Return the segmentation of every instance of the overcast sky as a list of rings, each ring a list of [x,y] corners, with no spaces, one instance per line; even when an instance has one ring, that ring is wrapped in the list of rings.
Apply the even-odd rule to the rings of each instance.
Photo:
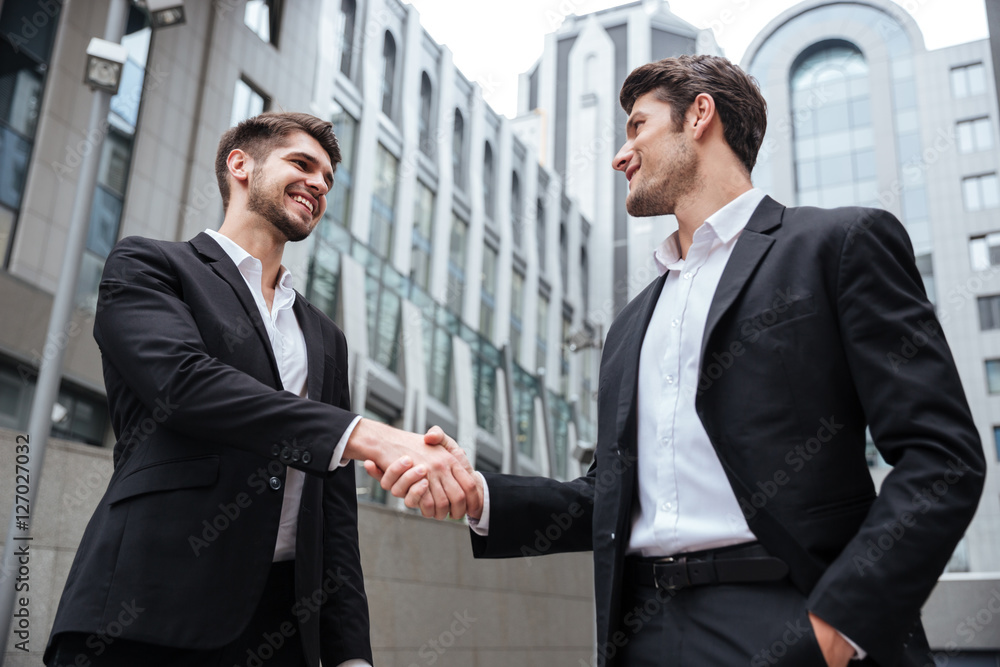
[[[512,118],[516,111],[518,75],[531,67],[541,54],[546,34],[555,31],[568,14],[583,15],[597,10],[629,3],[619,0],[404,0],[418,8],[423,26],[436,41],[447,46],[453,52],[455,65],[470,79],[481,84],[486,101],[500,113]],[[738,63],[755,35],[784,10],[798,4],[798,0],[672,0],[669,4],[674,14],[700,28],[714,27],[717,41],[727,57]],[[913,15],[922,31],[928,50],[988,37],[984,0],[900,0],[899,4]]]

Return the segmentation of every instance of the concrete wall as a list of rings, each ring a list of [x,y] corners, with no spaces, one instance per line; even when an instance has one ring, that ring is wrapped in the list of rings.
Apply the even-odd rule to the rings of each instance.
[[[426,665],[476,667],[572,665],[590,659],[594,639],[592,566],[589,553],[503,561],[477,561],[472,557],[467,528],[459,522],[438,523],[409,513],[362,504],[359,521],[361,546],[370,606],[375,664],[406,667]],[[103,495],[112,470],[111,450],[51,439],[32,517],[29,583],[29,596],[30,630],[29,653],[13,650],[6,653],[6,666],[39,666],[52,621],[78,543],[95,506]],[[15,432],[0,429],[0,525],[6,529],[15,495]],[[39,443],[31,441],[32,452],[37,453]]]

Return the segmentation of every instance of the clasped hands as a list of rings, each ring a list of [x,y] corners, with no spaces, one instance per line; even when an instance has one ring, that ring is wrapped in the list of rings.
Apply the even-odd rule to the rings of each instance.
[[[406,507],[419,508],[423,516],[443,519],[449,516],[458,519],[468,514],[472,519],[481,516],[483,503],[483,488],[465,452],[437,426],[431,427],[424,436],[413,434],[367,420],[362,420],[356,430],[364,428],[356,440],[374,444],[363,455],[355,457],[364,460],[364,469],[395,497],[403,498]]]

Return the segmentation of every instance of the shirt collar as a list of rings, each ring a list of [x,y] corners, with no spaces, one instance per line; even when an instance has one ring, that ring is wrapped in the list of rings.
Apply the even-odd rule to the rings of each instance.
[[[766,195],[763,191],[757,188],[753,188],[731,201],[706,219],[704,225],[706,233],[712,233],[725,244],[735,238],[745,227],[753,213]],[[680,268],[676,264],[682,261],[679,242],[679,232],[675,231],[654,250],[654,262],[660,275],[672,269]],[[699,228],[696,235],[703,230]]]
[[[251,270],[258,274],[262,271],[262,265],[260,260],[254,257],[232,239],[214,230],[206,229],[205,233],[215,240],[231,259],[244,276],[246,270]],[[280,292],[294,292],[294,278],[291,272],[281,265],[281,275],[275,289]]]

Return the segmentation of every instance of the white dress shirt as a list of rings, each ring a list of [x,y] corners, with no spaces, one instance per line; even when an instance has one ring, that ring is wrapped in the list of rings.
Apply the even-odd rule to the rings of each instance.
[[[681,257],[677,231],[669,237],[653,253],[660,275],[667,274],[643,341],[639,365],[638,394],[638,505],[633,508],[632,529],[627,553],[653,557],[720,547],[756,540],[746,522],[717,455],[695,409],[701,349],[709,308],[736,242],[765,193],[753,188],[714,213],[695,231],[685,259]]]
[[[294,279],[291,273],[283,267],[269,310],[262,292],[262,263],[229,238],[211,229],[205,229],[206,233],[216,241],[236,265],[252,294],[266,328],[283,387],[302,396],[307,394],[308,367],[305,338],[292,308],[295,300]],[[278,533],[272,562],[294,560],[298,516],[305,475],[303,471],[288,466],[286,473],[284,492]],[[343,463],[342,458],[348,439],[362,417],[358,416],[353,420],[338,443],[329,466],[330,471]],[[337,667],[370,667],[369,663],[363,660],[348,660]]]

